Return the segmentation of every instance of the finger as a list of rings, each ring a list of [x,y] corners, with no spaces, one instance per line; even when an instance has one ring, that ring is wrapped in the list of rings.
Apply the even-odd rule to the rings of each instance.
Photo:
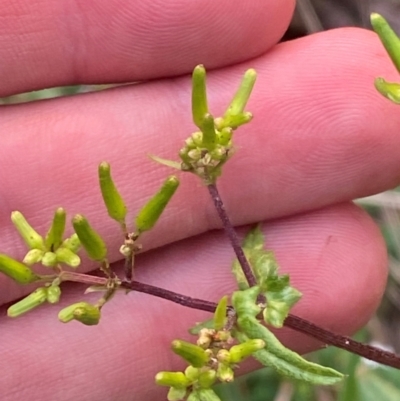
[[[0,38],[0,50],[2,85],[0,91],[0,96],[48,87],[84,83],[127,82],[188,73],[197,63],[204,63],[209,68],[221,67],[239,62],[262,54],[280,39],[289,24],[295,1],[291,0],[266,2],[258,0],[243,2],[216,1],[210,0],[154,2],[150,1],[125,2],[116,0],[103,2],[87,1],[83,4],[66,1],[42,1],[40,7],[30,1],[19,0],[11,6],[5,1],[0,2],[0,13],[2,17],[2,34]]]
[[[165,400],[166,389],[157,389],[153,380],[157,371],[184,369],[184,364],[170,350],[170,342],[176,338],[195,339],[187,335],[187,328],[211,315],[143,294],[133,293],[128,296],[118,295],[104,307],[100,325],[91,328],[72,323],[65,326],[57,321],[56,314],[61,306],[44,306],[19,319],[5,321],[6,317],[1,317],[2,343],[6,353],[0,360],[3,400],[8,401],[20,400],[27,393],[33,398],[65,400],[130,399]],[[384,288],[386,276],[386,251],[378,230],[364,212],[352,205],[339,205],[332,208],[264,224],[268,248],[273,249],[283,272],[289,272],[293,285],[304,294],[295,309],[295,314],[335,332],[350,334],[363,325],[376,307]],[[231,293],[235,286],[229,268],[233,258],[233,253],[222,233],[215,231],[156,250],[139,257],[138,280],[195,297],[216,301],[223,295]],[[288,346],[303,353],[320,345],[310,338],[283,330],[283,339]],[[83,299],[81,287],[75,286],[63,291],[63,305]],[[38,372],[45,377],[46,381],[37,380]],[[87,386],[95,382],[97,386]]]
[[[230,216],[236,224],[243,224],[312,209],[377,192],[393,186],[399,181],[400,161],[400,138],[397,131],[400,117],[395,106],[375,92],[372,83],[374,77],[381,73],[389,78],[393,70],[374,35],[362,30],[337,30],[279,46],[270,55],[253,61],[260,75],[249,109],[255,112],[254,121],[235,135],[239,150],[227,164],[220,184],[221,192]],[[129,207],[130,213],[134,214],[159,186],[169,171],[146,159],[145,154],[150,153],[173,159],[184,138],[194,129],[188,113],[189,81],[185,79],[165,81],[53,101],[7,108],[0,111],[2,137],[0,178],[2,195],[0,199],[1,251],[22,258],[25,252],[9,221],[10,211],[19,209],[40,232],[46,233],[54,209],[62,204],[71,216],[77,212],[85,214],[109,243],[111,260],[117,260],[121,236],[117,225],[106,217],[96,179],[96,164],[103,160],[111,162],[115,179]],[[182,186],[154,230],[143,237],[144,249],[152,248],[218,227],[219,223],[205,188],[191,176],[182,176]],[[245,67],[241,66],[210,74],[209,84],[212,109],[221,112]],[[1,277],[3,300],[20,295],[22,290]],[[326,63],[332,73],[326,75]]]

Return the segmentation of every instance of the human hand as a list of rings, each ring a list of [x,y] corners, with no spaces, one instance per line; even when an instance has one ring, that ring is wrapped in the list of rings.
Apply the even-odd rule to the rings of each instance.
[[[400,180],[399,114],[394,106],[374,91],[373,78],[395,74],[375,34],[357,29],[341,29],[274,46],[288,25],[294,1],[257,1],[237,3],[208,1],[156,3],[96,2],[73,3],[44,1],[39,4],[22,0],[14,4],[0,2],[3,17],[0,55],[3,80],[0,96],[52,86],[82,83],[125,82],[154,79],[147,83],[73,97],[1,108],[0,189],[1,251],[20,258],[25,250],[9,220],[11,210],[20,210],[39,231],[46,232],[55,207],[64,206],[70,215],[83,212],[108,242],[112,261],[117,261],[120,235],[117,225],[106,216],[96,180],[96,165],[104,159],[111,163],[115,179],[131,211],[135,213],[170,171],[146,159],[147,152],[171,159],[194,128],[190,118],[190,72],[197,63],[204,63],[208,71],[209,102],[215,114],[222,112],[246,68],[255,67],[259,77],[248,107],[255,119],[236,133],[237,154],[225,167],[219,186],[230,216],[237,226],[268,220],[264,227],[268,247],[275,251],[282,270],[290,273],[294,285],[305,294],[293,313],[332,331],[350,334],[366,322],[378,304],[386,279],[386,250],[377,228],[366,214],[350,203],[352,199],[394,187]],[[56,319],[60,307],[86,298],[82,285],[64,286],[61,305],[42,307],[15,321],[5,317],[5,306],[0,317],[2,350],[0,387],[3,401],[13,401],[25,398],[47,400],[164,400],[166,391],[153,385],[156,371],[179,369],[179,359],[170,352],[170,340],[184,337],[188,327],[208,315],[142,294],[120,295],[106,305],[100,325],[92,328],[73,323],[64,326]],[[181,187],[157,226],[142,239],[146,252],[137,259],[137,280],[214,302],[235,287],[229,269],[234,254],[220,229],[220,224],[206,191],[193,176],[183,176]],[[284,329],[279,336],[290,347],[302,353],[320,346],[312,339]],[[30,291],[0,276],[0,302],[7,303]],[[86,271],[96,266],[87,261]]]

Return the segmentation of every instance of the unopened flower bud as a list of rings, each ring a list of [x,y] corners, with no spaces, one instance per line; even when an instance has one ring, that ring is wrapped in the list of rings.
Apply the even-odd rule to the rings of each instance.
[[[18,211],[13,211],[11,214],[11,219],[14,225],[26,244],[31,249],[44,249],[44,241],[41,235],[38,234],[30,225],[22,214]]]
[[[52,304],[58,303],[61,295],[61,290],[59,286],[57,285],[52,285],[48,287],[47,288],[47,298],[46,298],[49,303]]]
[[[139,232],[150,230],[155,224],[172,197],[179,185],[179,179],[175,176],[171,176],[166,179],[161,188],[145,205],[139,212],[135,220],[136,227]]]
[[[185,376],[189,379],[187,380],[193,381],[197,380],[198,377],[201,371],[201,369],[200,368],[196,368],[190,365],[185,369]]]
[[[194,132],[191,137],[193,141],[193,144],[197,147],[201,146],[202,144],[203,137],[203,133],[201,132]]]
[[[232,382],[234,379],[234,372],[232,368],[228,365],[221,363],[218,364],[217,375],[218,379],[223,382]]]
[[[188,387],[191,383],[190,382],[184,374],[185,373],[179,372],[170,372],[162,371],[164,372],[160,372],[155,376],[155,380],[156,384],[164,386],[168,386],[176,388],[184,388]]]
[[[45,245],[47,250],[55,251],[61,244],[64,233],[66,221],[66,213],[64,209],[60,207],[55,212],[53,219],[52,224],[45,238]]]
[[[98,168],[98,172],[101,191],[104,202],[108,213],[110,217],[120,223],[124,223],[127,212],[126,206],[118,190],[117,189],[111,176],[111,171],[110,166],[107,162],[102,162]]]
[[[217,377],[217,373],[214,369],[210,369],[203,372],[202,372],[198,378],[198,386],[202,388],[210,388],[215,382]]]
[[[167,400],[170,401],[180,401],[186,398],[187,389],[185,388],[179,388],[171,387],[168,392],[167,396]]]
[[[252,339],[237,345],[232,346],[229,351],[230,355],[230,359],[231,363],[238,363],[255,352],[260,350],[265,347],[265,342],[260,339]]]
[[[209,358],[208,354],[206,353],[204,349],[199,346],[185,341],[179,340],[174,340],[172,343],[172,350],[184,359],[193,366],[199,368],[203,366],[208,362]]]
[[[100,319],[100,311],[97,307],[86,302],[78,302],[67,307],[63,309],[59,312],[58,317],[61,322],[66,323],[74,319],[79,321],[84,324],[89,325],[94,325],[98,323]]]
[[[124,257],[128,257],[132,255],[132,248],[129,246],[125,244],[120,247],[119,251]]]
[[[191,161],[198,161],[202,156],[201,150],[197,148],[191,150],[187,153]]]
[[[79,256],[75,253],[73,252],[69,249],[64,247],[60,247],[55,252],[57,260],[59,263],[63,263],[71,267],[76,268],[79,266],[81,261]]]
[[[217,354],[216,357],[218,361],[225,364],[229,364],[231,362],[231,358],[230,353],[228,350],[224,349],[220,349]]]
[[[76,233],[74,233],[70,237],[63,241],[62,246],[63,247],[68,249],[75,253],[78,252],[81,246],[81,244],[78,237]]]
[[[7,309],[7,315],[10,317],[17,317],[35,308],[40,305],[46,301],[47,293],[47,288],[43,287],[39,287],[33,292],[29,295],[13,305]]]
[[[103,261],[106,257],[107,253],[107,249],[105,244],[103,240],[99,234],[92,228],[87,220],[84,216],[78,214],[72,219],[72,223],[75,231],[82,245],[91,259],[98,261]]]
[[[206,71],[203,65],[197,65],[194,69],[192,75],[192,115],[193,121],[197,127],[202,128],[204,120],[204,116],[208,113],[208,107],[206,89]]]
[[[43,250],[39,249],[31,249],[25,256],[22,262],[28,265],[29,266],[40,262],[44,254]]]
[[[53,267],[57,265],[57,257],[55,253],[53,252],[47,252],[43,255],[41,264],[47,267]]]
[[[78,321],[84,324],[89,326],[98,324],[101,316],[100,310],[98,307],[88,304],[89,305],[80,306],[76,308],[73,312],[73,318]]]
[[[38,280],[39,278],[29,267],[18,261],[4,254],[0,254],[0,272],[4,274],[12,279],[18,283],[22,284],[26,284],[31,283]]]
[[[215,330],[213,329],[204,328],[200,330],[199,335],[197,342],[197,345],[201,346],[204,349],[208,348],[210,345],[213,339],[213,335],[215,334]]]

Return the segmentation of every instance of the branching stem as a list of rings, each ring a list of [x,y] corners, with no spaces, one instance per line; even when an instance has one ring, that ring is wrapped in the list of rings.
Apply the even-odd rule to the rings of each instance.
[[[355,341],[349,337],[333,333],[297,316],[289,315],[283,324],[287,327],[303,333],[321,341],[325,344],[335,346],[384,365],[400,369],[400,356],[390,352],[365,344]],[[121,287],[131,290],[148,294],[168,300],[186,307],[205,311],[213,313],[215,311],[217,304],[212,302],[179,294],[168,290],[135,281],[131,282],[122,282]]]
[[[286,319],[284,323],[285,326],[308,335],[326,344],[338,347],[371,360],[393,367],[400,369],[400,357],[393,353],[389,352],[364,344],[358,342],[348,337],[333,333],[318,326],[306,320],[290,314]],[[250,286],[257,285],[256,280],[242,249],[238,236],[227,214],[222,200],[219,194],[216,184],[209,184],[207,187],[219,216],[222,222],[225,231],[229,239],[246,278]]]

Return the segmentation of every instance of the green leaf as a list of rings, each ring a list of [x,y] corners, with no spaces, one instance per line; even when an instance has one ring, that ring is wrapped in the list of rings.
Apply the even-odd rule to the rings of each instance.
[[[193,335],[198,335],[203,328],[212,329],[214,329],[214,317],[203,322],[196,323],[193,327],[189,329],[189,333]]]
[[[262,225],[263,224],[259,223],[253,227],[246,235],[242,243],[242,247],[245,249],[254,250],[263,250],[264,248],[265,238],[263,233],[261,229]]]
[[[154,161],[161,164],[171,168],[173,168],[178,170],[182,170],[181,163],[179,162],[169,160],[153,155],[149,154],[148,156]]]
[[[398,370],[385,367],[378,367],[378,368],[366,370],[358,375],[359,384],[360,400],[365,401],[396,401],[400,400],[400,395],[399,380],[400,376]]]
[[[235,310],[238,317],[246,316],[253,317],[257,316],[261,312],[261,307],[256,304],[257,298],[260,292],[259,286],[255,286],[245,290],[237,291],[232,294],[232,304]]]
[[[263,280],[262,286],[268,289],[262,294],[266,297],[267,305],[263,313],[264,319],[266,323],[278,328],[282,327],[284,321],[288,315],[290,310],[295,303],[301,298],[302,294],[294,288],[290,286],[290,280],[288,275],[281,275]]]
[[[213,317],[214,326],[215,330],[221,330],[225,326],[227,309],[227,302],[228,298],[229,297],[225,296],[220,300],[214,313],[214,319]]]
[[[265,349],[255,352],[253,355],[259,362],[274,369],[279,373],[290,378],[307,382],[318,385],[330,385],[342,380],[343,376],[341,373],[329,368],[307,361],[298,354],[282,345],[272,332],[258,322],[254,317],[244,316],[238,318],[238,323],[243,332],[235,334],[241,343],[251,338],[264,340],[266,344]]]
[[[247,234],[242,244],[245,255],[254,273],[262,295],[266,298],[267,307],[264,311],[264,318],[267,323],[277,327],[282,327],[284,321],[293,305],[301,298],[301,293],[290,285],[289,275],[278,275],[279,266],[273,252],[264,249],[264,236],[261,230],[261,226],[259,223]],[[239,289],[243,290],[249,287],[241,267],[237,259],[233,263],[232,270],[238,284]]]
[[[386,50],[397,69],[400,73],[400,39],[392,29],[385,19],[380,15],[376,13],[372,13],[370,18],[371,20],[372,27],[379,37]]]

